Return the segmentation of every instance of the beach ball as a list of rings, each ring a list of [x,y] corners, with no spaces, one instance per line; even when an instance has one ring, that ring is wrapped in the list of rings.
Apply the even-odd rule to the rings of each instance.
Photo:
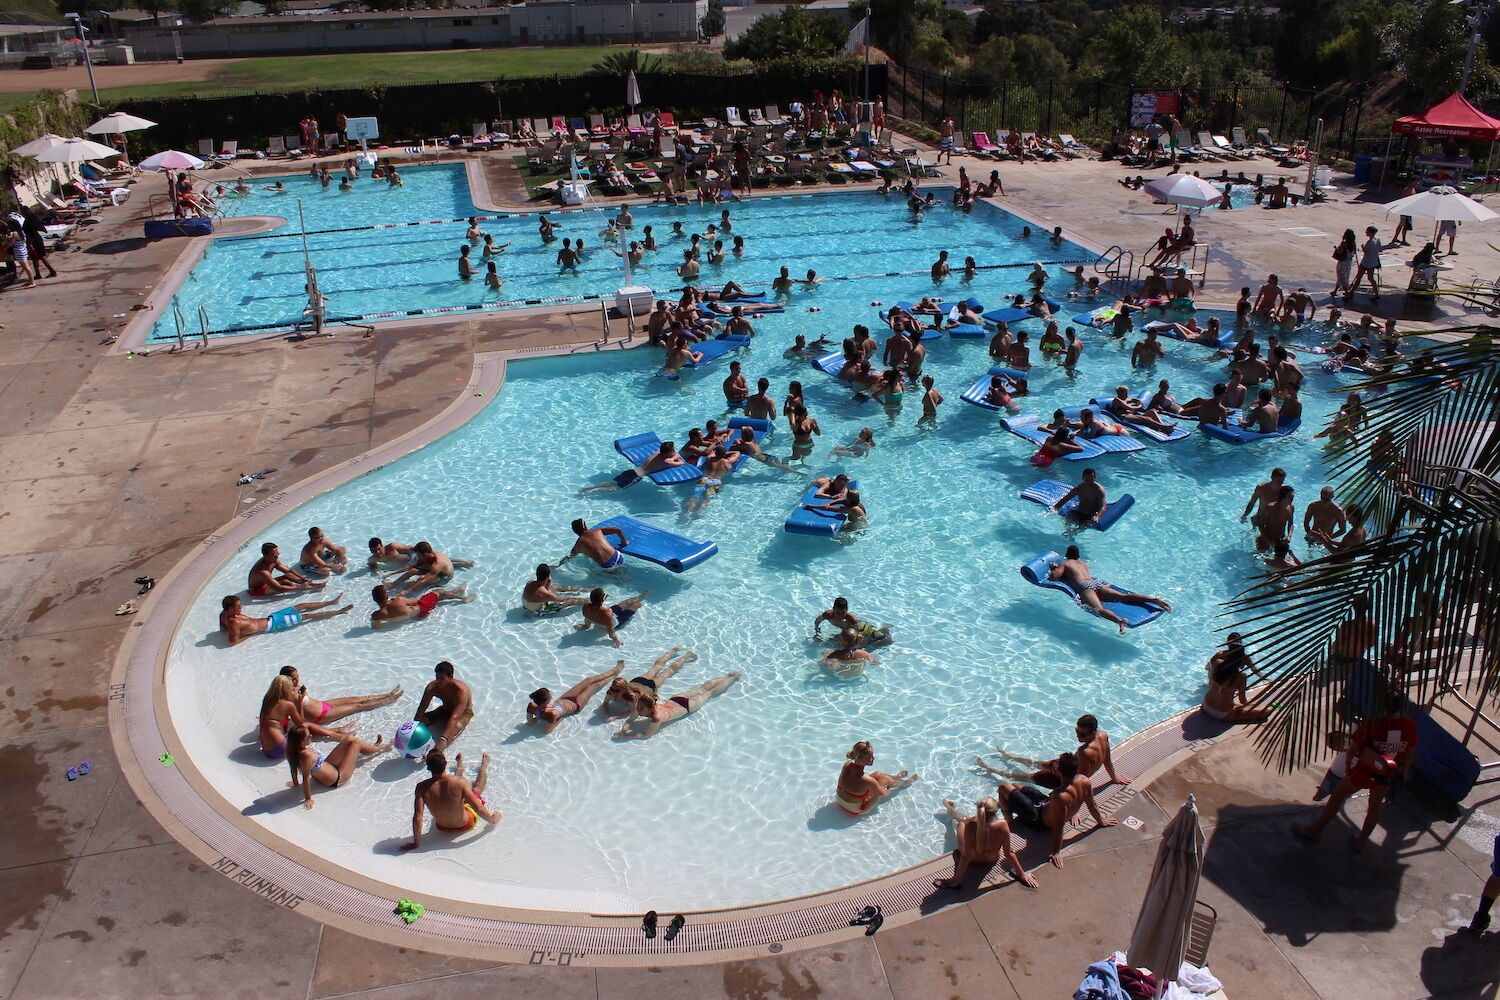
[[[415,721],[406,721],[398,729],[393,740],[396,751],[410,759],[422,759],[432,748],[435,741],[428,729],[423,723]]]

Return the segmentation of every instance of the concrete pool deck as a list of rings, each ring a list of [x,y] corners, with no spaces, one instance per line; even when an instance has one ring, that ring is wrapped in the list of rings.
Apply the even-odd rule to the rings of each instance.
[[[159,577],[204,536],[281,485],[333,466],[423,424],[466,386],[476,352],[596,341],[598,310],[548,318],[495,316],[402,329],[382,325],[370,340],[248,341],[173,357],[159,347],[147,358],[112,355],[98,341],[153,287],[181,247],[168,242],[138,247],[129,203],[57,261],[62,277],[5,293],[7,354],[0,361],[0,561],[0,636],[12,667],[3,686],[11,847],[0,871],[13,903],[0,950],[0,994],[22,997],[257,996],[275,990],[314,998],[370,991],[369,996],[561,996],[1053,997],[1071,992],[1087,963],[1126,943],[1155,853],[1154,835],[1187,791],[1197,794],[1211,837],[1203,897],[1221,911],[1210,962],[1231,996],[1338,997],[1358,975],[1361,997],[1481,996],[1500,971],[1500,937],[1450,936],[1469,916],[1487,865],[1481,828],[1500,823],[1495,797],[1480,791],[1454,823],[1417,795],[1387,810],[1384,845],[1360,860],[1348,856],[1339,830],[1311,849],[1284,835],[1287,821],[1307,800],[1320,772],[1267,776],[1247,739],[1230,740],[1176,767],[1134,799],[1145,833],[1098,832],[1070,850],[1065,870],[1039,869],[1039,894],[1007,886],[880,932],[807,951],[730,964],[662,969],[559,968],[545,955],[536,967],[508,966],[388,948],[284,912],[197,861],[159,828],[122,779],[105,726],[110,666],[132,618],[112,616],[142,574]],[[1289,283],[1327,288],[1327,239],[1290,242],[1281,229],[1298,224],[1330,233],[1385,222],[1378,209],[1335,204],[1278,212],[1235,210],[1222,225],[1244,230],[1222,280],[1211,270],[1205,296],[1221,302],[1274,265]],[[1119,207],[1118,166],[1001,167],[1014,203],[1034,218],[1145,244],[1161,219],[1122,215],[1116,231],[1098,221]],[[1500,272],[1500,258],[1464,231],[1458,260],[1485,278]],[[94,760],[94,774],[69,784],[62,771],[82,758]],[[233,485],[237,475],[275,466],[282,471],[247,488]]]

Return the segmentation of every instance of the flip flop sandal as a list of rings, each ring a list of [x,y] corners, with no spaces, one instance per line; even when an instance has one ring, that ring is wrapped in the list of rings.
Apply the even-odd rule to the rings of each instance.
[[[135,599],[130,599],[119,606],[115,612],[115,616],[123,616],[133,614],[137,611],[137,608]]]
[[[645,915],[642,922],[642,927],[646,938],[653,939],[657,936],[657,929],[658,915],[656,911],[652,910]]]
[[[138,597],[147,593],[154,587],[156,582],[154,578],[145,577],[136,581],[140,586],[138,593]]]
[[[91,773],[92,763],[90,760],[86,760],[77,765],[76,769],[79,776],[84,776]]]
[[[67,770],[66,775],[68,781],[76,781],[79,776],[78,768],[76,767],[71,767]]]
[[[878,913],[869,921],[865,931],[865,936],[872,936],[880,929],[883,924],[883,915]]]
[[[679,914],[673,918],[663,936],[663,940],[669,942],[675,939],[678,934],[686,925],[685,915]]]

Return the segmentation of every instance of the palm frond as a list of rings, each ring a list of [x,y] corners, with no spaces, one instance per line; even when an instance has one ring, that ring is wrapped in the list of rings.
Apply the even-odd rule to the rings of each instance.
[[[1491,701],[1500,688],[1500,508],[1500,357],[1486,327],[1461,330],[1467,338],[1414,350],[1398,367],[1349,385],[1345,390],[1366,396],[1367,421],[1349,440],[1332,439],[1324,459],[1353,520],[1363,522],[1370,535],[1362,542],[1287,571],[1264,574],[1228,603],[1226,613],[1256,653],[1264,686],[1257,699],[1274,707],[1272,717],[1256,736],[1263,757],[1285,771],[1320,755],[1326,733],[1348,724],[1345,689],[1355,660],[1370,659],[1382,686],[1423,704],[1454,687]]]

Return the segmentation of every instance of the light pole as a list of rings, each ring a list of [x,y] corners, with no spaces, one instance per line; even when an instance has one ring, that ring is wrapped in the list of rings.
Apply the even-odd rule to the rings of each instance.
[[[1466,91],[1477,46],[1480,41],[1484,16],[1488,11],[1488,4],[1481,2],[1470,2],[1470,0],[1450,0],[1452,4],[1464,6],[1466,10],[1466,16],[1470,29],[1470,35],[1465,56],[1459,89],[1460,96]]]
[[[81,15],[75,12],[66,14],[68,18],[74,22],[83,51],[84,60],[86,65],[95,106],[100,104],[99,92],[96,84],[86,36],[88,30],[82,25]]]

